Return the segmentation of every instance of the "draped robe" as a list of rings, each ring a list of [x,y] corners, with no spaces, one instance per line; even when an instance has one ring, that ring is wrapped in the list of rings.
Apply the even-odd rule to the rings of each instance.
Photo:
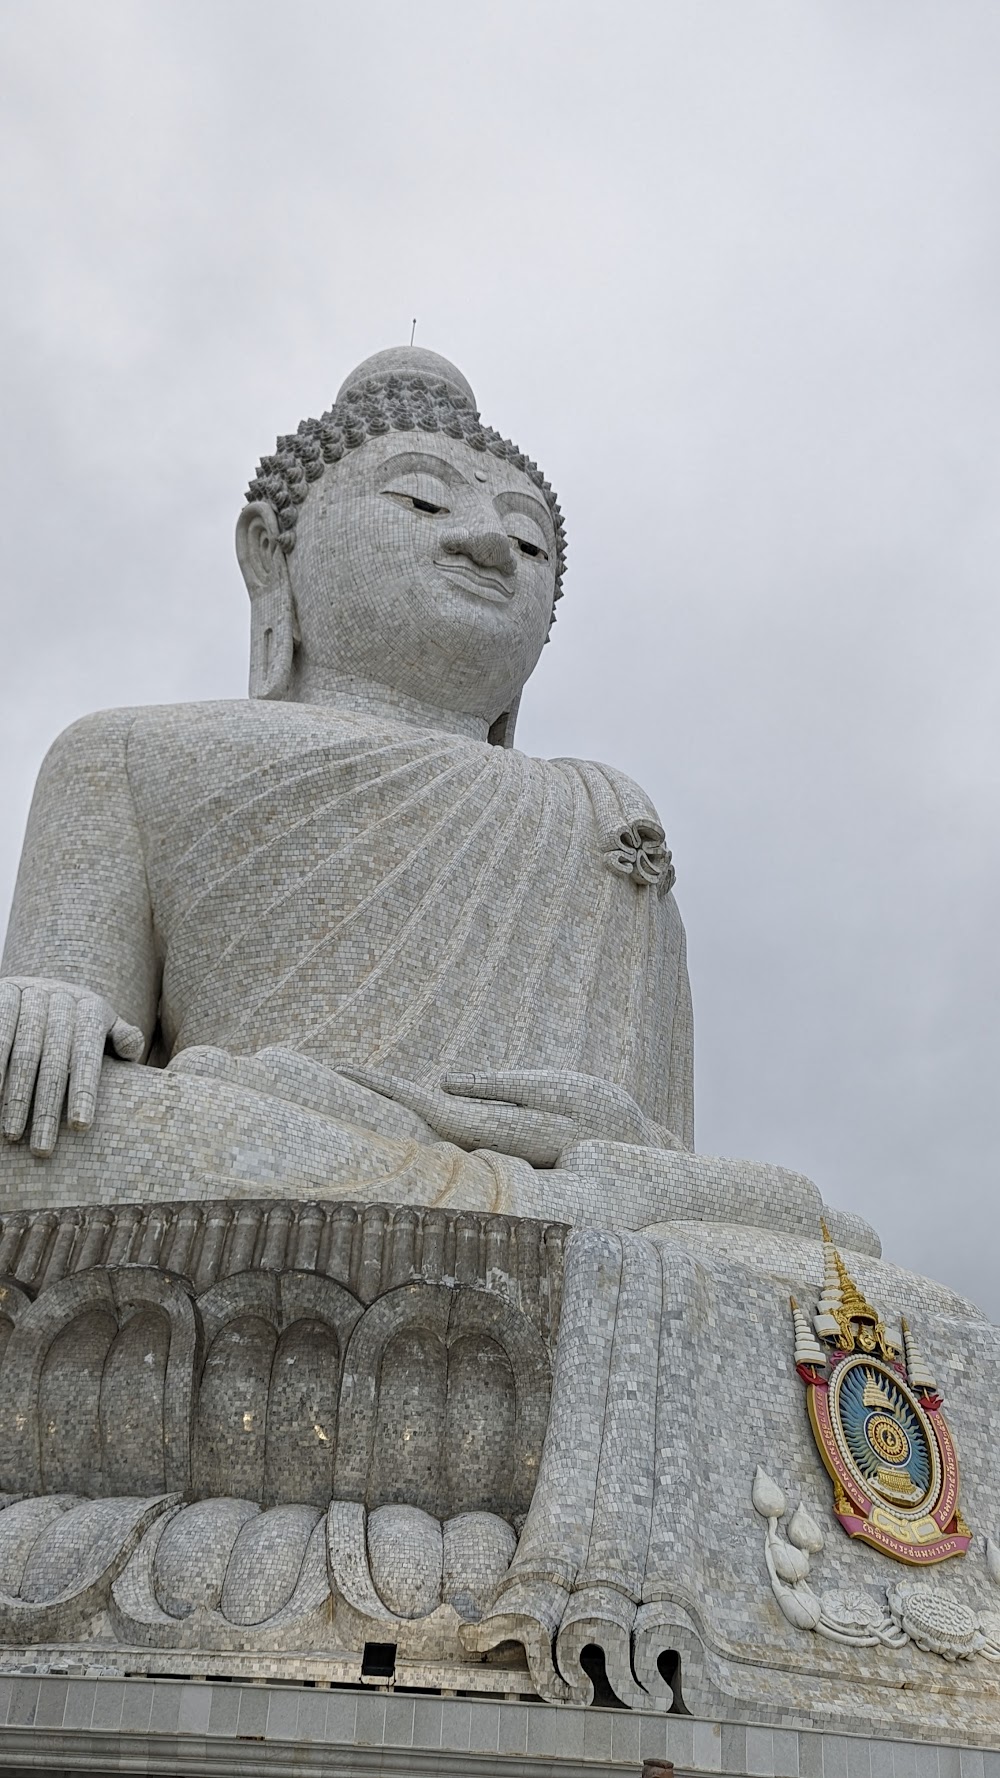
[[[162,1059],[205,1044],[242,1056],[279,1044],[328,1065],[376,1066],[422,1082],[449,1068],[574,1070],[615,1083],[689,1146],[692,1139],[692,1034],[683,927],[672,894],[609,868],[615,833],[624,823],[657,819],[642,791],[611,768],[567,760],[536,760],[468,738],[325,707],[237,702],[106,713],[77,725],[57,742],[39,778],[5,958],[6,972],[60,977],[97,988],[135,1017],[127,1001],[158,993]],[[80,846],[88,847],[87,919],[71,914],[81,897]]]

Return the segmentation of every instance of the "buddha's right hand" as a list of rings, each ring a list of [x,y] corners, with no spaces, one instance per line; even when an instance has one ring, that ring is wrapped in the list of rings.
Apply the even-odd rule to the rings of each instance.
[[[86,1130],[93,1121],[103,1058],[108,1041],[117,1057],[131,1061],[140,1060],[146,1044],[142,1031],[120,1018],[109,1001],[91,990],[61,981],[41,978],[7,977],[0,980],[0,1087],[3,1091],[0,1127],[7,1141],[21,1141],[31,1112],[30,1152],[43,1158],[53,1152],[68,1091],[67,1122],[73,1130]]]

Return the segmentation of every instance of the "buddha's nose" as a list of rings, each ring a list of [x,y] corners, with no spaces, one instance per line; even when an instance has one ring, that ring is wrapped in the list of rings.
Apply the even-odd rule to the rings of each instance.
[[[485,526],[450,529],[441,539],[441,547],[448,553],[466,556],[479,566],[507,575],[513,574],[515,566],[513,553],[507,534],[498,528]]]

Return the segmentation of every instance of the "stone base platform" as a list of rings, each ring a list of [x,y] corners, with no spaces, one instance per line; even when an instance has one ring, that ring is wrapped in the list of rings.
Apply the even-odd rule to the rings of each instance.
[[[1000,1752],[882,1740],[805,1730],[703,1721],[680,1715],[549,1704],[512,1697],[497,1700],[408,1692],[400,1686],[315,1684],[276,1681],[249,1683],[219,1678],[121,1677],[81,1666],[61,1674],[25,1671],[0,1673],[0,1772],[7,1774],[119,1773],[184,1774],[194,1778],[306,1778],[324,1773],[341,1778],[415,1778],[419,1774],[474,1778],[626,1778],[640,1778],[643,1760],[672,1760],[678,1778],[945,1778],[1000,1778]]]

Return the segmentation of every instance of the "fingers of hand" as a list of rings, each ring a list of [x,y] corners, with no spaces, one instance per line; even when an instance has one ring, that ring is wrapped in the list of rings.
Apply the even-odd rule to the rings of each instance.
[[[578,1132],[572,1120],[548,1113],[496,1102],[490,1105],[479,1104],[475,1147],[491,1149],[526,1160],[533,1166],[544,1168],[556,1165],[563,1150],[577,1139]]]
[[[529,1071],[516,1074],[482,1073],[470,1076],[448,1075],[441,1089],[417,1085],[386,1072],[341,1065],[337,1072],[419,1114],[441,1139],[468,1150],[488,1148],[524,1159],[534,1166],[554,1166],[564,1148],[579,1137],[571,1118],[555,1114],[549,1109],[535,1109],[511,1102],[509,1089],[512,1084],[534,1091],[543,1080],[551,1085],[552,1075],[539,1070],[537,1078]],[[476,1090],[462,1093],[460,1082],[471,1081]]]
[[[21,1000],[21,988],[15,983],[7,980],[0,982],[0,1088],[2,1088],[7,1070],[7,1066],[17,1029]]]
[[[470,1099],[497,1100],[513,1103],[521,1103],[521,1093],[518,1089],[523,1085],[530,1089],[532,1083],[532,1071],[511,1072],[492,1070],[472,1073],[448,1072],[442,1078],[442,1088],[445,1093]]]
[[[70,1128],[80,1131],[89,1128],[93,1121],[108,1024],[107,1009],[98,997],[88,995],[77,1004],[71,1052],[70,1083],[67,1118]]]
[[[594,1088],[599,1085],[592,1077],[571,1073],[560,1076],[549,1070],[498,1071],[468,1074],[448,1073],[442,1083],[445,1091],[473,1099],[499,1100],[519,1105],[534,1111],[567,1117],[575,1115],[593,1096]]]
[[[7,1140],[18,1141],[23,1137],[44,1046],[49,997],[46,989],[30,986],[22,988],[16,1030],[8,1067],[0,1127]]]
[[[338,1071],[347,1078],[376,1092],[422,1117],[434,1132],[443,1139],[468,1149],[483,1145],[479,1133],[494,1123],[497,1106],[453,1098],[438,1087],[419,1085],[383,1071],[341,1066]]]
[[[497,1100],[484,1101],[445,1095],[443,1112],[435,1119],[435,1127],[444,1138],[468,1149],[486,1148],[521,1158],[536,1166],[547,1167],[554,1165],[565,1147],[577,1137],[577,1131],[571,1120]]]
[[[428,1097],[428,1103],[421,1110],[421,1114],[440,1138],[468,1150],[488,1145],[485,1133],[497,1123],[497,1112],[508,1111],[514,1108],[458,1099],[443,1092],[433,1091]]]
[[[70,1068],[75,1022],[76,1006],[72,996],[54,991],[49,997],[44,1043],[36,1081],[30,1142],[31,1152],[41,1156],[49,1156],[55,1147]]]
[[[413,1111],[426,1120],[433,1128],[438,1129],[437,1119],[442,1107],[447,1105],[447,1099],[438,1089],[421,1086],[385,1071],[345,1066],[338,1066],[338,1074]]]
[[[445,1075],[443,1085],[446,1092],[464,1095],[470,1099],[508,1101],[547,1117],[573,1120],[575,1127],[574,1141],[586,1136],[613,1141],[647,1143],[650,1139],[648,1122],[632,1097],[616,1084],[573,1071],[560,1074],[545,1070],[524,1070]]]
[[[336,1068],[338,1073],[376,1091],[381,1091],[387,1096],[392,1096],[393,1088],[406,1085],[400,1078],[386,1071],[358,1067],[345,1062],[337,1061]]]
[[[128,1061],[140,1061],[145,1048],[145,1040],[143,1031],[118,1017],[110,1029],[110,1040],[117,1056]]]

